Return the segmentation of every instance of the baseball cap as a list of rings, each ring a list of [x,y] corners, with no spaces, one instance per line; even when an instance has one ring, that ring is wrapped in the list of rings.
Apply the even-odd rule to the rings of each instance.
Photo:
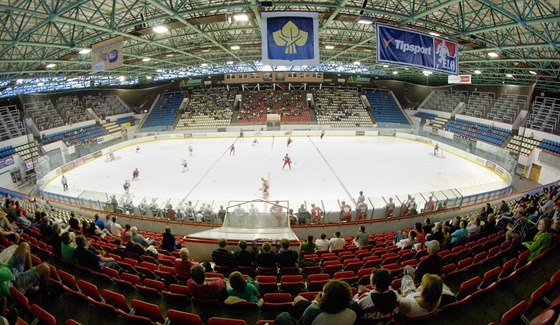
[[[430,240],[432,241],[427,241],[425,244],[426,247],[430,249],[435,251],[439,251],[440,249],[440,245],[438,241],[436,240]]]

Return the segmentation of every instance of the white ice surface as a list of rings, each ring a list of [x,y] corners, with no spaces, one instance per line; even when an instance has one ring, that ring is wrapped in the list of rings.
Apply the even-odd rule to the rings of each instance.
[[[49,192],[75,196],[83,195],[86,190],[120,196],[124,193],[123,186],[125,179],[131,179],[134,168],[139,168],[140,178],[132,182],[131,191],[136,205],[144,198],[158,197],[160,203],[170,199],[173,204],[183,199],[222,202],[263,198],[260,189],[262,176],[270,180],[270,200],[306,201],[353,200],[361,190],[368,197],[424,192],[454,188],[461,188],[461,194],[466,195],[508,186],[502,179],[488,169],[448,153],[442,158],[433,156],[433,147],[418,142],[388,137],[294,137],[291,146],[287,148],[287,137],[264,137],[258,139],[259,145],[252,146],[253,138],[229,139],[220,138],[200,139],[161,140],[143,143],[138,154],[134,145],[115,151],[115,161],[108,161],[106,155],[65,173],[70,189],[64,193],[59,177],[42,187]],[[287,152],[292,159],[292,170],[282,170],[282,158]],[[188,160],[189,171],[182,173],[182,159]],[[228,148],[235,141],[236,155],[230,155]],[[193,145],[193,156],[189,158],[188,145]]]

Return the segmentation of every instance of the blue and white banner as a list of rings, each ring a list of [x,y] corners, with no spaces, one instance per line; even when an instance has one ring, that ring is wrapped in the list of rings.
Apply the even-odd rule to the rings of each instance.
[[[273,66],[300,66],[304,65],[311,66],[319,64],[319,28],[318,23],[319,17],[318,13],[294,12],[265,12],[261,14],[262,22],[262,63]]]
[[[456,75],[458,74],[458,44],[454,42],[412,30],[385,25],[377,24],[376,28],[377,48],[377,63],[388,63],[416,67]]]

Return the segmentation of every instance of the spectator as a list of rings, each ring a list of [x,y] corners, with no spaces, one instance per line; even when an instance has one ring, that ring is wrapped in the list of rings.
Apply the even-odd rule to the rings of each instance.
[[[61,240],[61,249],[60,254],[64,260],[77,264],[78,262],[75,256],[75,252],[77,247],[75,241],[75,233],[71,232],[65,232],[60,236]]]
[[[119,237],[121,236],[122,228],[117,222],[117,218],[113,216],[111,220],[112,220],[111,225],[111,232],[112,236]]]
[[[422,212],[426,213],[434,211],[435,207],[435,202],[433,200],[432,196],[429,196],[429,198],[427,202],[426,202],[424,206],[424,211]]]
[[[321,222],[321,220],[323,213],[320,207],[316,206],[314,205],[316,204],[311,204],[312,209],[311,210],[312,223],[316,224]]]
[[[441,301],[441,297],[443,292],[443,280],[437,275],[429,274],[425,274],[422,279],[421,288],[415,288],[413,281],[408,274],[403,277],[401,289],[402,293],[406,296],[399,301],[399,310],[400,314],[407,318],[415,318],[428,315],[438,308]]]
[[[503,199],[501,202],[501,203],[500,207],[498,211],[499,214],[504,214],[510,212],[510,209],[508,205]]]
[[[480,218],[475,216],[469,224],[467,228],[468,236],[472,237],[477,235],[481,232],[481,228],[480,223],[481,225],[481,220]],[[494,214],[490,214],[488,215],[492,215]]]
[[[553,215],[554,211],[554,207],[555,205],[553,197],[550,193],[546,196],[545,203],[543,204],[539,207],[542,213],[542,216],[546,217],[550,217]]]
[[[304,204],[301,204],[298,210],[298,214],[297,212],[298,218],[298,224],[306,224],[308,220],[309,218],[310,220],[310,214],[305,207]]]
[[[416,222],[414,225],[414,229],[416,232],[416,241],[419,243],[423,243],[425,240],[425,236],[424,236],[422,224],[420,222]]]
[[[10,246],[4,249],[7,252],[3,252],[8,258],[6,265],[10,270],[12,274],[11,281],[11,285],[23,294],[28,290],[40,283],[40,289],[45,295],[48,294],[48,285],[50,273],[50,269],[48,263],[42,263],[34,267],[32,266],[31,249],[30,245],[26,242],[22,242],[17,245]]]
[[[228,297],[237,297],[249,302],[259,303],[258,291],[256,287],[252,283],[248,283],[240,272],[234,270],[229,276],[229,283],[231,287],[227,289],[227,293]]]
[[[330,247],[330,242],[327,238],[326,240],[326,234],[322,233],[324,234],[321,234],[320,239],[316,240],[315,244],[317,249],[317,251],[328,251]]]
[[[184,247],[179,250],[179,258],[175,259],[174,264],[175,269],[178,275],[183,277],[190,278],[190,271],[193,265],[197,264],[189,258],[190,256],[189,250],[185,247]]]
[[[282,251],[278,254],[278,263],[280,267],[293,267],[297,266],[298,257],[298,253],[294,251],[290,250],[290,245],[288,239],[282,238],[280,244],[281,242],[281,247]]]
[[[342,237],[341,239],[341,235],[339,231],[335,232],[335,234],[336,235],[329,240],[330,244],[330,250],[333,251],[341,249],[343,249],[345,244],[345,241]]]
[[[6,213],[1,210],[0,211],[0,235],[1,235],[5,237],[10,241],[17,244],[19,243],[20,235],[16,232],[15,232],[7,217]]]
[[[31,213],[28,213],[26,209],[21,205],[19,201],[15,201],[15,205],[16,211],[20,211],[21,212],[21,216],[31,221],[35,220],[35,216]]]
[[[368,238],[368,234],[366,231],[365,226],[360,226],[360,230],[356,235],[354,239],[354,244],[360,248],[360,249],[364,246],[368,245],[369,243]]]
[[[133,233],[129,232],[125,234],[127,241],[127,242],[125,246],[127,252],[139,255],[149,255],[154,257],[157,258],[158,254],[158,253],[154,246],[149,246],[146,250],[143,246],[132,240],[132,234]]]
[[[115,247],[113,249],[112,253],[117,255],[121,257],[121,258],[125,258],[126,256],[126,246],[122,244],[122,239],[119,237],[115,237],[114,240]]]
[[[363,191],[360,191],[359,194],[358,198],[357,203],[360,203],[365,201],[365,196],[363,195]]]
[[[138,231],[137,227],[131,227],[130,232],[131,230],[132,236],[132,240],[137,243],[143,246],[144,247],[154,246],[155,244],[155,240],[151,240],[148,238],[146,238],[139,234]]]
[[[80,223],[79,221],[73,212],[71,212],[71,216],[68,222],[69,225],[72,230],[80,230]]]
[[[555,217],[552,224],[551,229],[550,228],[552,234],[560,234],[560,217]]]
[[[424,225],[422,227],[423,232],[426,236],[431,233],[432,233],[432,229],[433,225],[432,226],[430,218],[425,218]]]
[[[514,212],[513,224],[509,223],[506,225],[507,231],[505,235],[505,240],[508,241],[512,240],[513,238],[520,237],[522,242],[524,241],[529,231],[529,226],[530,228],[529,222],[523,215],[520,211]]]
[[[22,224],[27,227],[31,227],[32,223],[31,221],[24,216],[23,215],[21,211],[22,210],[15,210],[15,219],[18,223]]]
[[[357,318],[355,311],[349,308],[352,301],[352,297],[350,287],[347,282],[336,280],[331,280],[323,287],[323,292],[319,293],[315,299],[309,304],[300,320],[301,325],[324,324],[353,325]]]
[[[94,221],[97,227],[102,231],[104,230],[105,226],[105,224],[102,219],[101,220],[98,214],[95,214],[94,219]]]
[[[176,241],[175,237],[171,232],[171,227],[167,226],[164,233],[163,234],[162,239],[161,248],[170,252],[173,252],[175,249],[180,247],[180,244],[176,243]]]
[[[391,274],[387,269],[379,268],[373,271],[370,276],[370,283],[372,290],[368,292],[365,291],[365,287],[360,285],[357,293],[354,297],[354,301],[356,301],[364,313],[359,317],[361,321],[373,324],[390,324],[394,323],[394,319],[398,312],[398,299],[399,301],[398,293],[393,290],[390,286],[392,279]]]
[[[196,264],[191,267],[190,272],[191,278],[187,281],[187,285],[191,294],[193,298],[203,300],[213,300],[224,301],[227,295],[226,286],[224,281],[220,278],[206,278],[205,270],[200,264]]]
[[[231,252],[227,251],[226,247],[227,243],[225,239],[220,239],[218,242],[219,248],[214,250],[212,253],[212,258],[216,265],[226,267],[235,268],[236,264],[234,257],[234,256]]]
[[[432,232],[433,233],[428,234],[426,237],[427,240],[437,240],[440,244],[441,245],[443,244],[445,240],[443,231],[442,230],[442,225],[440,222],[436,222],[434,225]]]
[[[538,222],[537,226],[538,232],[534,237],[533,241],[524,242],[522,243],[527,249],[531,251],[531,256],[530,254],[529,260],[533,259],[546,249],[551,246],[552,242],[552,235],[549,231],[551,224],[551,220],[543,217]]]
[[[92,247],[90,247],[91,243],[86,241],[85,236],[80,235],[75,238],[77,247],[75,251],[75,256],[79,264],[84,267],[88,268],[94,271],[101,271],[104,267],[113,268],[115,267],[115,260],[110,257],[105,257],[100,254],[98,255]]]
[[[300,248],[300,253],[304,254],[305,253],[315,253],[316,249],[316,245],[313,241],[314,236],[310,235],[307,237],[307,241],[301,243]]]
[[[412,246],[417,243],[416,238],[416,231],[412,230],[408,232],[407,238],[402,239],[398,242],[395,245],[402,249],[413,247]]]
[[[61,229],[60,224],[56,223],[52,225],[53,235],[51,236],[50,243],[53,248],[52,250],[55,255],[57,256],[61,256]]]
[[[234,254],[234,258],[237,266],[253,266],[255,259],[254,253],[246,250],[248,246],[245,240],[240,240],[238,244],[240,251],[239,251]]]
[[[466,229],[467,222],[463,220],[461,221],[460,222],[460,228],[452,233],[451,236],[451,243],[457,242],[467,238],[468,234],[468,232]]]
[[[258,267],[262,267],[275,268],[277,263],[278,258],[276,254],[275,253],[271,251],[271,246],[270,242],[265,242],[261,245],[262,249],[261,253],[257,255],[256,259],[256,263]]]
[[[494,213],[494,212],[493,208],[492,208],[490,203],[486,203],[486,207],[485,211],[486,213],[486,217],[489,214]]]
[[[487,216],[487,220],[486,222],[481,228],[481,233],[494,233],[496,229],[496,221],[495,216],[494,214],[490,214]]]
[[[440,243],[436,240],[426,241],[425,245],[428,253],[428,257],[422,260],[418,265],[414,271],[414,279],[415,283],[419,283],[421,281],[424,274],[433,274],[440,275],[443,264],[443,258],[437,254],[440,249]],[[411,266],[407,266],[404,268],[412,268]]]
[[[126,234],[129,233],[130,233],[131,226],[130,224],[126,224],[124,229],[121,233],[121,238],[124,244],[125,243],[128,241]]]

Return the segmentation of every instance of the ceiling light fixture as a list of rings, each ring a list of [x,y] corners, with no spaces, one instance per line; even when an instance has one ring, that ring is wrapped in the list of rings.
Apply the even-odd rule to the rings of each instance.
[[[508,73],[507,75],[506,73],[506,77],[511,78],[515,77],[513,75],[513,74]]]
[[[157,33],[164,33],[169,31],[169,30],[166,26],[160,25],[153,27],[152,30]]]
[[[476,74],[480,74],[483,72],[480,70],[475,70],[474,73]]]
[[[495,58],[499,57],[499,54],[496,52],[489,52],[488,55],[490,57]]]
[[[431,71],[426,70],[422,71],[423,74],[428,76],[429,75],[430,75],[434,72]]]
[[[232,51],[233,50],[239,50],[240,48],[240,46],[236,45],[234,45],[230,47]]]
[[[146,76],[146,79],[151,80],[152,78],[152,76]]]
[[[47,68],[52,68],[56,67],[56,64],[54,63],[50,63],[45,66]]]
[[[238,13],[240,14],[234,14],[233,17],[235,21],[240,21],[245,22],[249,20],[249,18],[247,14],[243,13]]]
[[[172,57],[175,55],[173,54],[166,54],[166,57]]]
[[[359,66],[361,63],[358,61],[353,62],[354,65]]]
[[[433,32],[429,32],[429,34],[436,37],[440,37],[441,35],[439,33]]]
[[[199,66],[203,67],[207,67],[209,65],[207,63],[203,63]]]
[[[78,53],[82,55],[83,55],[87,54],[91,52],[91,49],[87,48],[82,48],[84,49],[80,49]]]
[[[226,64],[229,65],[233,65],[233,61],[227,61]]]
[[[38,84],[37,82],[37,86],[42,86],[45,84],[43,82],[39,82]]]
[[[326,45],[325,48],[326,49],[330,50],[335,48],[334,47],[333,45]]]
[[[398,71],[393,71],[393,74],[396,75],[398,74]]]
[[[537,72],[532,70],[529,70],[529,73],[533,75],[537,75]]]
[[[390,65],[384,65],[381,67],[386,68],[390,67],[388,66]]]
[[[364,16],[360,16],[358,20],[358,23],[362,24],[369,25],[373,24],[373,19],[370,17]]]
[[[145,62],[151,61],[151,58],[143,58],[142,61]]]

